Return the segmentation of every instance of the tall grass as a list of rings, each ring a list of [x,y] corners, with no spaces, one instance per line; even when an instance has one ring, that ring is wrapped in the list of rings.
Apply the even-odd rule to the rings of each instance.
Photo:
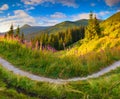
[[[108,47],[104,49],[102,49],[98,51],[91,51],[85,54],[81,54],[78,56],[74,55],[74,56],[67,55],[66,57],[57,56],[57,54],[55,53],[45,51],[33,50],[29,48],[25,48],[27,47],[24,45],[22,45],[15,41],[0,41],[0,56],[4,58],[9,61],[16,66],[24,70],[31,72],[35,74],[49,77],[54,78],[68,78],[73,77],[86,76],[89,74],[91,74],[100,70],[112,63],[112,62],[120,59],[120,47],[118,46],[112,47]],[[77,51],[75,54],[79,55],[78,54]]]
[[[119,93],[120,87],[120,78],[119,80],[120,72],[120,68],[117,69],[103,76],[98,79],[89,80],[85,81],[80,81],[67,83],[61,84],[56,84],[41,82],[36,82],[24,77],[19,76],[15,75],[11,72],[7,70],[0,66],[0,83],[2,80],[2,86],[4,86],[8,89],[11,89],[5,92],[0,90],[0,97],[4,96],[5,94],[8,98],[8,99],[12,98],[13,99],[34,99],[71,99],[119,99],[120,97],[120,91]],[[21,94],[16,94],[19,92]],[[1,89],[1,85],[0,87]],[[23,95],[24,94],[26,95]]]

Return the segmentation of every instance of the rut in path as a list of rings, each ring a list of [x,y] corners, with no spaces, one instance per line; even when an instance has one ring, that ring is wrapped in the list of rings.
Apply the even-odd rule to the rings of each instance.
[[[27,77],[32,80],[45,82],[54,83],[61,84],[66,82],[75,81],[86,80],[90,78],[95,78],[100,77],[100,76],[105,74],[106,73],[110,72],[112,70],[117,69],[115,68],[120,67],[120,61],[118,61],[107,67],[98,72],[91,74],[93,75],[89,75],[86,77],[77,77],[64,80],[65,79],[53,79],[45,77],[35,75],[19,69],[20,68],[17,68],[7,61],[2,58],[0,58],[0,64],[5,68],[8,70],[13,72],[14,74],[22,76]]]

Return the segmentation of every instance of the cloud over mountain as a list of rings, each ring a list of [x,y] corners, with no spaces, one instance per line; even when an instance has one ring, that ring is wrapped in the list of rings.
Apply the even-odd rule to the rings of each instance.
[[[29,5],[36,5],[41,4],[47,2],[49,2],[53,4],[58,3],[62,4],[63,6],[74,7],[78,7],[77,2],[76,4],[75,0],[21,0],[24,4]]]
[[[54,14],[49,17],[54,18],[66,18],[67,16],[63,13],[59,12],[55,12]]]
[[[15,10],[14,13],[14,15],[10,16],[10,15],[6,17],[0,18],[0,25],[1,31],[5,31],[9,30],[10,25],[13,24],[14,24],[15,29],[17,26],[18,25],[22,26],[24,24],[28,24],[35,25],[36,24],[36,20],[31,16],[22,10]]]

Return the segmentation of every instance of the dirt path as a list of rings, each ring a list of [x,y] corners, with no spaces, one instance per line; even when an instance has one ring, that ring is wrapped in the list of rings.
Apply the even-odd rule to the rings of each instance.
[[[105,74],[106,73],[110,72],[112,70],[117,69],[115,68],[120,67],[120,61],[118,61],[107,67],[98,72],[91,75],[89,75],[86,77],[77,77],[64,80],[65,79],[53,79],[45,77],[38,76],[27,72],[19,69],[19,68],[14,67],[12,64],[1,58],[0,59],[0,63],[2,66],[10,71],[14,72],[13,73],[18,75],[27,77],[31,79],[32,80],[45,82],[54,83],[58,83],[58,84],[67,82],[74,81],[86,80],[90,78],[96,78],[100,76]]]

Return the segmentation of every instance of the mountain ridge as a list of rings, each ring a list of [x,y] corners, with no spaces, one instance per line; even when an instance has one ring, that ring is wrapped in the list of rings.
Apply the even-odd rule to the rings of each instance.
[[[41,31],[31,33],[27,35],[26,34],[26,39],[29,39],[34,37],[40,34],[41,33],[48,33],[48,34],[61,32],[65,31],[69,28],[72,28],[82,26],[87,26],[88,22],[88,19],[80,19],[82,20],[74,21],[65,21],[57,24],[48,28]]]

